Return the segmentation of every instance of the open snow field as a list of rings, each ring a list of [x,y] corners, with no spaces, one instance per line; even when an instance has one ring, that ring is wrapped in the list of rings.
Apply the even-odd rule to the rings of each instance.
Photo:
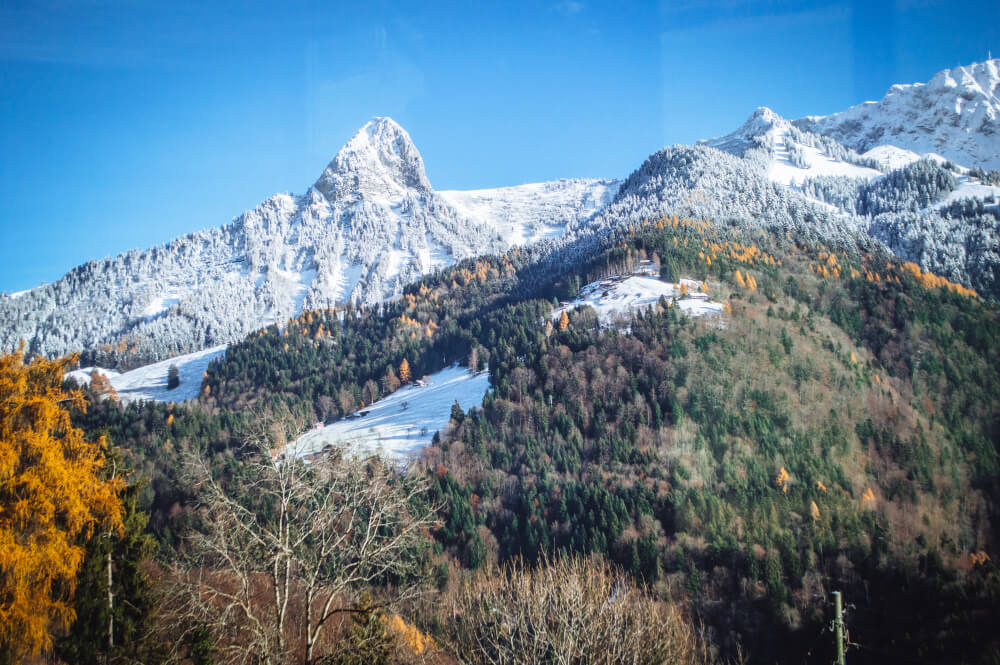
[[[125,403],[141,400],[167,402],[181,402],[195,397],[199,394],[203,375],[211,361],[224,354],[227,345],[220,345],[194,353],[180,356],[122,373],[97,367],[98,372],[106,376],[120,399]],[[66,378],[73,378],[80,383],[89,385],[91,371],[96,368],[88,367],[67,373]],[[167,374],[171,365],[177,365],[179,372],[180,383],[174,390],[167,390]]]
[[[495,228],[510,246],[519,246],[562,235],[568,223],[588,217],[607,205],[614,197],[621,183],[616,180],[572,179],[479,190],[445,190],[437,193],[463,214],[473,219],[482,219]]]
[[[356,413],[333,424],[314,428],[300,437],[287,447],[294,455],[303,456],[320,451],[326,446],[348,447],[362,454],[379,453],[388,458],[403,461],[431,442],[435,432],[444,428],[448,424],[452,406],[457,400],[463,410],[480,405],[489,386],[489,372],[472,373],[462,367],[451,367],[426,377],[426,386],[406,386]],[[363,411],[366,415],[358,417]]]
[[[595,308],[602,326],[610,326],[620,317],[629,319],[634,311],[656,304],[661,296],[674,303],[683,313],[693,317],[722,314],[723,304],[709,300],[706,294],[700,292],[702,282],[683,278],[679,283],[666,282],[651,277],[631,276],[621,280],[609,279],[591,283],[581,288],[578,297],[567,305],[554,310],[551,316],[557,320],[564,311],[585,305]],[[681,298],[681,285],[687,286],[689,295]]]
[[[969,198],[977,198],[996,203],[1000,198],[1000,187],[991,186],[983,183],[966,175],[957,175],[958,186],[941,201],[931,206],[931,208],[940,208],[948,205],[957,200]]]
[[[768,172],[769,179],[777,183],[790,186],[800,184],[806,177],[827,176],[838,176],[861,177],[871,179],[882,175],[879,171],[830,158],[816,148],[801,144],[797,146],[804,154],[808,168],[803,168],[792,163],[790,153],[785,143],[787,130],[776,130],[774,136],[774,157]]]

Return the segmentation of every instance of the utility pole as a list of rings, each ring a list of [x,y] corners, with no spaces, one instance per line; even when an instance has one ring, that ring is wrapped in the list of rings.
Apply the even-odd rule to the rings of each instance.
[[[842,610],[842,601],[841,592],[835,590],[832,594],[834,598],[834,626],[836,657],[836,665],[845,665],[844,642],[844,628]]]

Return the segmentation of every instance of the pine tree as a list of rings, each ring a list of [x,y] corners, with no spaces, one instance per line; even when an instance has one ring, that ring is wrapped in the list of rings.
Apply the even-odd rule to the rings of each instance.
[[[64,661],[86,665],[97,665],[117,656],[138,662],[149,663],[159,660],[155,645],[149,639],[155,604],[151,582],[144,566],[158,548],[155,539],[145,531],[149,516],[138,507],[140,496],[147,483],[141,480],[129,485],[122,493],[124,531],[119,534],[102,530],[94,533],[86,544],[86,556],[80,571],[74,609],[77,617],[68,634],[57,641],[56,652]],[[121,469],[122,457],[113,449],[108,450],[106,469]],[[109,572],[111,586],[109,595]]]
[[[172,390],[178,387],[180,383],[179,371],[176,365],[173,364],[169,366],[167,380],[167,389]]]
[[[465,417],[465,413],[457,399],[452,406],[450,415],[451,419],[456,421],[456,423],[462,423]]]

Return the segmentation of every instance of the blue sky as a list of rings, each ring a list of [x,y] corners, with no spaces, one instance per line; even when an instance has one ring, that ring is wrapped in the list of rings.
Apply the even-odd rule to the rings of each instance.
[[[829,113],[884,94],[891,83],[925,81],[942,69],[985,59],[990,48],[1000,54],[1000,5],[995,2],[790,2],[781,0],[610,4],[568,0],[545,3],[481,3],[293,2],[280,4],[110,1],[21,3],[3,0],[0,13],[0,290],[13,291],[53,280],[84,261],[161,243],[186,232],[223,224],[277,191],[304,192],[343,143],[373,115],[390,115],[407,129],[423,155],[431,183],[438,189],[495,187],[565,177],[624,177],[658,147],[728,133],[762,104],[787,117]]]

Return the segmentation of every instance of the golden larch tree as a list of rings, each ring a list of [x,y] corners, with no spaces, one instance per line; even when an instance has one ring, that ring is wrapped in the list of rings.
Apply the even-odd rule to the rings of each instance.
[[[52,647],[52,632],[66,629],[74,621],[73,598],[79,569],[86,552],[81,544],[97,528],[122,531],[121,478],[102,480],[106,441],[87,442],[81,430],[72,426],[67,408],[85,409],[85,402],[80,391],[67,392],[62,386],[64,368],[75,359],[49,360],[39,356],[26,364],[22,346],[17,352],[0,356],[0,650],[16,661],[28,654],[36,654]]]
[[[401,363],[399,369],[399,378],[402,383],[406,383],[410,382],[411,378],[411,370],[408,361],[405,357]]]
[[[568,328],[569,324],[569,318],[567,312],[563,311],[561,315],[559,323],[559,327],[560,331],[564,331]]]

